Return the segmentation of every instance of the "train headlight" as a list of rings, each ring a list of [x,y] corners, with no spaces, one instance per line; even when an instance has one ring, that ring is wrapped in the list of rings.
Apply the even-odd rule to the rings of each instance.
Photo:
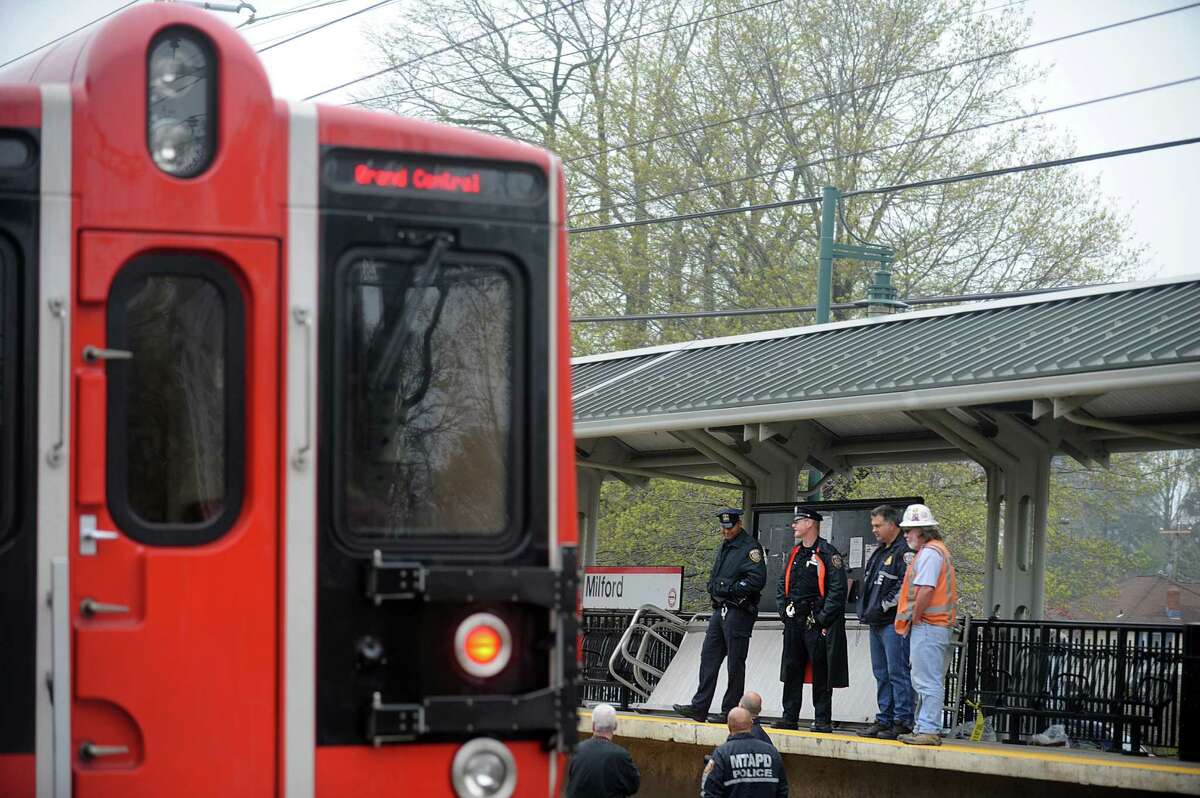
[[[152,40],[147,63],[147,143],[152,160],[162,171],[177,177],[193,177],[204,171],[211,163],[216,147],[216,62],[213,48],[200,32],[190,28],[175,27],[165,30]]]
[[[463,745],[456,754],[452,763],[452,781],[457,798],[509,798],[514,792],[517,779],[516,763],[511,751],[499,741],[489,738],[476,738]]]
[[[494,676],[504,669],[512,656],[512,639],[507,624],[494,614],[481,612],[469,616],[459,624],[455,636],[455,653],[459,665],[470,675],[484,678]]]

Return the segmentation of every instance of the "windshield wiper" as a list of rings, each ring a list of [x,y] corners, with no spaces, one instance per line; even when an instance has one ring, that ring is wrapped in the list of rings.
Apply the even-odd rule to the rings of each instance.
[[[421,384],[414,396],[404,399],[405,408],[416,404],[424,395],[431,379],[432,334],[439,321],[445,303],[446,291],[441,285],[442,281],[435,278],[445,251],[454,241],[454,237],[447,232],[435,233],[424,262],[417,267],[411,284],[407,290],[430,288],[437,290],[438,298],[432,317],[424,332],[422,363]],[[382,389],[400,363],[403,352],[417,332],[416,315],[419,303],[405,304],[401,317],[393,328],[369,382],[370,389],[374,391]]]

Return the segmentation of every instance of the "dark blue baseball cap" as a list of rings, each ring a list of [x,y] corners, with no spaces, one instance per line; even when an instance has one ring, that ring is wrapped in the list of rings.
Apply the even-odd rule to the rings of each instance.
[[[720,521],[720,525],[724,528],[732,528],[740,518],[742,514],[742,510],[735,508],[727,508],[720,509],[717,514]]]

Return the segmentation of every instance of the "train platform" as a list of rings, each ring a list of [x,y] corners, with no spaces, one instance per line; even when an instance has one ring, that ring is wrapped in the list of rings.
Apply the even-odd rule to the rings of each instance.
[[[1075,796],[1158,794],[1200,795],[1200,763],[1076,749],[1023,747],[1008,744],[947,740],[939,747],[908,746],[897,741],[860,738],[851,731],[828,734],[767,729],[786,762],[790,781],[801,777],[806,784],[819,777],[824,796],[863,794],[864,789],[875,798],[891,795],[918,795],[928,790],[940,795],[963,794],[969,789],[973,798],[1023,793],[1029,795],[1055,794],[1056,798]],[[643,773],[654,784],[676,770],[685,782],[692,771],[696,775],[679,794],[694,795],[703,753],[725,741],[728,732],[723,724],[697,722],[673,716],[619,712],[617,740],[631,750]],[[591,713],[581,709],[579,727],[581,733],[591,733]],[[655,788],[662,796],[677,794],[663,783]]]

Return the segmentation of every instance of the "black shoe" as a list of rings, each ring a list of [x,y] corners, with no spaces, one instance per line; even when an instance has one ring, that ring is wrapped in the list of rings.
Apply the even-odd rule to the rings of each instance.
[[[794,720],[780,719],[782,720],[777,721],[772,724],[772,728],[783,730],[798,730],[798,722]]]
[[[866,728],[857,732],[857,736],[865,738],[876,738],[880,737],[884,734],[891,732],[891,724],[882,724],[875,722]],[[893,733],[890,738],[894,739],[895,735]]]
[[[912,727],[906,724],[896,723],[889,729],[880,732],[877,736],[880,739],[896,739],[903,734],[910,734],[912,731]]]
[[[690,705],[686,704],[675,704],[673,707],[674,712],[686,718],[699,722],[706,722],[707,718],[707,713],[701,710],[698,710]]]
[[[829,723],[821,723],[815,722],[809,726],[810,732],[821,733],[832,733],[833,729],[832,725]]]
[[[727,722],[727,717],[717,713],[712,713],[707,715],[706,720],[708,723],[723,724]]]

